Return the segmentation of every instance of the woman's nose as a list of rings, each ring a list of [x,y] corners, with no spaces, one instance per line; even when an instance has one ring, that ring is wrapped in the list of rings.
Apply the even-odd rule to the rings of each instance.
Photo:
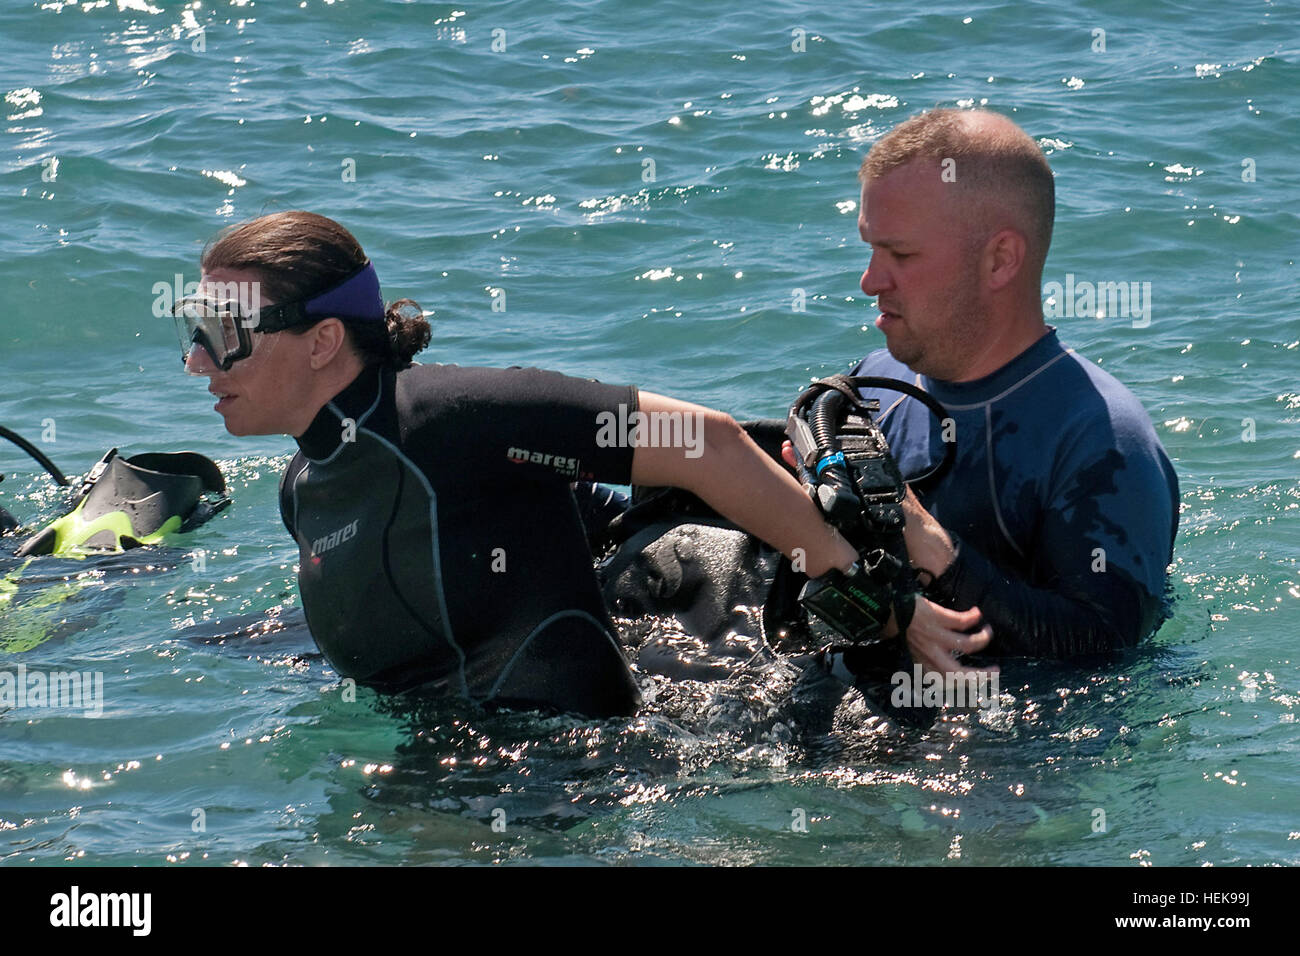
[[[196,343],[192,346],[184,364],[185,370],[190,373],[200,375],[211,374],[217,371],[217,367],[208,354],[206,348]]]

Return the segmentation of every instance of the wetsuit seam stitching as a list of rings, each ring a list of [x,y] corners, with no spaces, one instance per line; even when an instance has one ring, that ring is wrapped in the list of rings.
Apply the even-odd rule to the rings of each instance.
[[[1057,362],[1074,353],[1074,349],[1067,349],[1026,375],[1003,391],[983,401],[970,404],[960,404],[943,403],[948,410],[967,411],[989,406],[1003,399]]]
[[[511,656],[489,690],[486,699],[490,699],[496,695],[507,677],[529,644],[551,624],[564,617],[573,616],[587,619],[608,640],[621,657],[622,652],[617,643],[604,626],[591,614],[581,609],[572,608],[553,613],[534,628]]]
[[[885,420],[908,396],[904,395],[900,395],[885,411],[878,416],[877,420],[877,424],[882,424]]]
[[[370,406],[355,422],[356,428],[361,428],[380,403],[384,393],[382,373],[377,384],[377,393],[374,401]],[[340,440],[335,449],[326,457],[322,459],[315,459],[303,452],[304,456],[307,460],[324,465],[329,463],[340,454],[347,443]],[[336,415],[340,423],[347,417],[332,399],[325,406]],[[371,434],[377,434],[372,431]]]
[[[437,496],[431,483],[423,472],[400,448],[372,430],[362,428],[363,432],[388,447],[401,464],[405,464],[419,479],[429,497],[431,533],[431,555],[437,585],[436,589],[445,632],[445,637],[459,658],[460,680],[464,696],[472,700],[467,677],[467,659],[464,651],[456,641],[446,600],[445,584],[441,568],[439,530],[437,516]]]
[[[1024,553],[1009,533],[1002,514],[994,474],[994,459],[992,438],[991,405],[985,405],[986,453],[989,488],[995,516],[999,528],[1004,538],[1021,558],[1025,557]]]
[[[398,473],[397,478],[398,486],[394,497],[390,514],[383,527],[381,542],[381,558],[384,573],[390,587],[409,615],[419,623],[427,632],[435,633],[435,629],[430,626],[403,592],[394,576],[389,544],[391,530],[396,522],[405,485],[405,478],[401,461],[396,461]]]
[[[299,529],[299,520],[300,506],[298,492],[298,484],[311,465],[305,463],[295,476],[291,488],[291,493],[293,504],[293,510],[294,528]]]
[[[897,399],[882,413],[877,417],[876,422],[882,425],[885,420],[902,402],[906,400],[909,396],[904,393],[899,395]],[[921,380],[921,376],[918,372],[915,379],[915,386],[924,390]],[[858,370],[860,370],[862,363],[859,363]]]

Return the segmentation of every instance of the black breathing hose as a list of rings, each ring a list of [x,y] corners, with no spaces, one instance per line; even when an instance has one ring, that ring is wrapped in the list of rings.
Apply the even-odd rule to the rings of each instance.
[[[26,452],[44,468],[59,485],[66,486],[71,483],[45,454],[21,436],[4,426],[0,426],[0,438],[4,438],[10,441]]]

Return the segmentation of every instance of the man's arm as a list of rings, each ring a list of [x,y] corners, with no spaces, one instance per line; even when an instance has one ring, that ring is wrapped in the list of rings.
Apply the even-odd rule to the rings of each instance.
[[[1047,535],[1042,543],[1043,561],[1055,561],[1057,573],[1051,588],[1038,588],[1006,574],[966,542],[959,541],[930,516],[909,489],[906,505],[908,551],[926,586],[925,595],[944,606],[957,609],[979,608],[995,637],[989,648],[1000,655],[1065,658],[1135,645],[1155,625],[1162,602],[1117,566],[1106,564],[1105,555],[1080,547],[1092,542],[1055,541],[1069,533]],[[1073,569],[1061,567],[1060,555],[1071,554],[1065,561],[1078,565]]]

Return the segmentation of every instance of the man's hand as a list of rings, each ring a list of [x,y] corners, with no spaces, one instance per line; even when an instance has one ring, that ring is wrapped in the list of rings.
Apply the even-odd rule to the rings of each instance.
[[[955,655],[976,653],[987,647],[993,635],[977,606],[965,611],[955,611],[943,607],[918,594],[915,600],[915,612],[907,631],[907,641],[914,661],[929,671],[960,674],[965,672]],[[904,503],[906,525],[904,534],[910,562],[917,571],[936,577],[949,567],[955,556],[952,539],[935,518],[928,513],[908,486]],[[796,467],[796,454],[790,440],[782,445],[782,458],[792,469]],[[898,633],[892,614],[884,633],[888,636]],[[964,633],[979,627],[974,633]]]
[[[964,633],[982,624],[983,620],[978,608],[962,611],[954,611],[935,604],[919,594],[916,598],[915,614],[907,629],[907,642],[914,662],[921,664],[925,670],[956,674],[964,673],[966,669],[958,662],[958,655],[976,653],[987,647],[991,640],[992,630],[986,623],[972,634]]]

